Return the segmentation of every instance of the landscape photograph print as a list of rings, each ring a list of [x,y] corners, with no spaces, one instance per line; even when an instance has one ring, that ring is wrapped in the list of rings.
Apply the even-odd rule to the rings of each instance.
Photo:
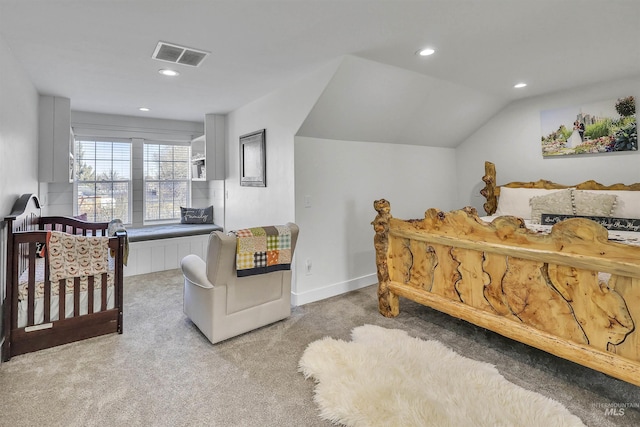
[[[638,151],[635,99],[632,95],[621,98],[577,106],[541,111],[541,119],[542,135],[541,140],[543,157],[570,155],[607,153],[625,151]]]

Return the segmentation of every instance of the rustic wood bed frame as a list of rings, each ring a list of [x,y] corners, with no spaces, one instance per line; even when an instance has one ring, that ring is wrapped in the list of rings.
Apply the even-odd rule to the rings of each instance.
[[[5,218],[7,225],[7,267],[6,294],[4,302],[4,318],[2,360],[7,361],[13,356],[93,337],[116,332],[122,334],[123,308],[123,255],[126,233],[120,230],[109,240],[108,245],[114,259],[113,282],[113,308],[107,308],[107,273],[103,273],[99,278],[89,277],[86,293],[86,306],[87,314],[81,314],[80,304],[81,294],[79,278],[75,278],[75,283],[72,290],[66,287],[64,278],[58,283],[53,283],[49,280],[48,259],[44,257],[45,267],[42,302],[43,306],[43,322],[35,321],[36,287],[35,268],[39,250],[37,246],[46,244],[47,230],[63,231],[70,234],[89,236],[107,236],[109,222],[92,223],[72,218],[55,216],[43,217],[37,197],[32,194],[25,194],[17,200],[10,215]],[[19,278],[26,270],[28,278],[28,296],[23,303],[27,305],[27,326],[18,326]],[[73,295],[73,314],[65,313],[65,297],[70,291]],[[57,320],[52,320],[51,307],[57,297],[58,304]],[[99,288],[100,300],[100,310],[94,309],[94,294]],[[54,297],[54,288],[58,288],[58,296]]]
[[[640,386],[640,247],[609,241],[607,230],[595,222],[582,218],[572,218],[555,224],[548,235],[527,229],[522,219],[504,215],[488,223],[479,218],[475,209],[470,207],[446,213],[436,209],[427,209],[423,220],[402,220],[391,217],[389,201],[382,199],[373,203],[378,214],[373,222],[378,280],[379,311],[386,317],[399,315],[399,297],[404,297],[505,336],[633,384]],[[546,181],[506,184],[511,187],[538,188],[562,188],[571,187],[595,189],[640,190],[640,184],[607,186],[590,181],[574,186],[564,186]],[[481,192],[487,199],[485,208],[489,214],[495,212],[499,190],[495,183],[495,166],[487,162],[484,180],[487,185]]]

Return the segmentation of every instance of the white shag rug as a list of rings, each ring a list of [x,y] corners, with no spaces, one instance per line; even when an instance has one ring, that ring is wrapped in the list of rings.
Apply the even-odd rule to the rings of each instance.
[[[425,341],[411,337],[404,331],[368,325],[352,329],[352,341],[348,342],[327,337],[309,344],[298,364],[300,372],[316,381],[314,400],[320,408],[320,415],[323,419],[348,426],[435,426],[439,427],[450,426],[545,426],[584,426],[580,419],[572,414],[560,403],[534,392],[521,388],[502,377],[494,366],[463,357],[436,341]]]

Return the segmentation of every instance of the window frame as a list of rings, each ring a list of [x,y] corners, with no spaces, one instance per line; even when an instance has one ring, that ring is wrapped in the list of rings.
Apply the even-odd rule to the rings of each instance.
[[[191,207],[192,192],[191,159],[191,145],[187,143],[172,141],[144,140],[142,151],[142,218],[143,224],[167,224],[180,222],[180,207]],[[186,178],[162,179],[148,179],[147,172],[147,146],[156,146],[163,147],[170,146],[174,148],[178,147],[187,149],[186,156],[184,161],[186,169]],[[177,208],[174,204],[173,211],[175,216],[171,218],[147,218],[148,201],[147,198],[147,183],[154,182],[160,183],[164,182],[179,183],[184,183],[186,191],[186,197],[183,204],[179,201]],[[174,165],[182,161],[171,160]],[[164,162],[159,157],[157,161],[159,163]],[[173,159],[175,159],[175,153],[173,153]],[[158,165],[158,171],[160,171],[160,165]],[[163,210],[159,207],[160,212]],[[173,170],[175,174],[175,167]]]
[[[122,222],[128,225],[132,224],[133,220],[132,216],[133,210],[133,165],[134,161],[133,156],[133,141],[129,138],[117,138],[85,136],[74,136],[73,189],[73,209],[74,215],[79,215],[78,191],[79,183],[92,183],[97,186],[100,183],[127,183],[127,220]],[[78,145],[80,142],[111,143],[128,144],[128,161],[129,165],[128,172],[128,179],[120,180],[100,180],[94,179],[93,181],[81,180],[78,179],[78,172],[77,168],[81,165],[78,156]],[[95,218],[86,219],[91,222],[108,222],[108,220],[102,221]],[[94,169],[96,161],[106,159],[98,159],[98,155],[94,155]],[[114,160],[112,155],[110,159],[112,163]],[[111,148],[113,154],[113,145]]]

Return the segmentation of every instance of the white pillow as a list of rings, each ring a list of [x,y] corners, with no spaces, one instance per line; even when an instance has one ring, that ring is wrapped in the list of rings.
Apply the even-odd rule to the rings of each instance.
[[[573,215],[574,213],[572,194],[571,189],[565,189],[549,194],[532,197],[530,201],[531,211],[531,222],[535,224],[540,224],[542,214]]]
[[[607,194],[601,191],[593,191],[573,190],[572,194],[574,211],[575,215],[582,216],[611,217],[616,205],[617,196],[612,194]]]
[[[625,218],[640,219],[640,191],[610,190],[580,190],[582,191],[603,194],[610,194],[616,196],[616,203],[611,216],[617,218]]]
[[[500,187],[500,192],[497,209],[494,215],[498,216],[511,215],[527,220],[531,219],[531,213],[530,200],[532,197],[545,195],[560,191],[562,189],[548,189],[526,188],[520,188]]]

